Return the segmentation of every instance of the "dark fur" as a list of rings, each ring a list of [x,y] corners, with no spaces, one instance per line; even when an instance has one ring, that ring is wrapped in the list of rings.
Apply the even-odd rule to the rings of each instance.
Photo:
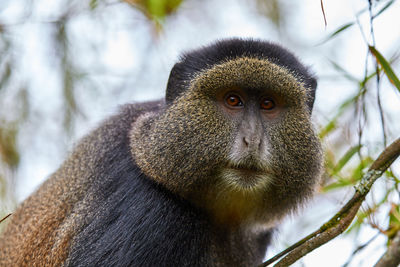
[[[232,39],[218,41],[214,44],[183,54],[180,61],[174,65],[169,78],[166,95],[166,103],[170,103],[179,95],[188,88],[189,82],[193,79],[196,74],[217,64],[228,60],[243,56],[261,59],[267,59],[276,64],[289,70],[299,81],[304,83],[305,87],[309,89],[308,93],[309,97],[307,103],[311,112],[313,107],[317,82],[310,70],[303,65],[292,53],[278,45],[265,41],[248,39],[246,40],[234,38]]]
[[[129,150],[127,135],[125,140],[121,140],[119,145],[108,151],[97,164],[107,166],[97,179],[97,183],[89,189],[88,195],[97,194],[97,200],[90,203],[91,216],[74,239],[68,261],[68,266],[211,266],[214,262],[211,251],[211,245],[218,241],[220,245],[218,249],[227,254],[236,254],[232,259],[232,264],[240,264],[241,257],[245,258],[246,253],[255,254],[259,260],[264,256],[266,246],[270,239],[270,235],[266,233],[260,237],[250,236],[253,244],[249,247],[243,246],[244,240],[235,240],[236,244],[231,242],[229,233],[211,226],[206,215],[181,198],[172,194],[143,175],[132,160]],[[128,106],[119,116],[114,118],[119,121],[118,132],[128,134],[130,123]]]

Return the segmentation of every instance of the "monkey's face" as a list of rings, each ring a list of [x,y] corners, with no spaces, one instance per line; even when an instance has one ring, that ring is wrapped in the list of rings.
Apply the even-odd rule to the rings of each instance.
[[[253,88],[243,88],[236,86],[221,89],[216,95],[216,103],[220,111],[227,120],[233,122],[232,132],[233,140],[227,158],[227,164],[220,167],[220,174],[222,181],[233,189],[246,191],[247,190],[253,191],[265,188],[269,184],[273,182],[273,171],[270,164],[271,160],[271,150],[268,144],[268,130],[271,125],[283,116],[281,113],[285,111],[285,103],[284,99],[270,90],[257,89]]]
[[[133,128],[131,135],[132,151],[138,165],[146,175],[164,185],[170,190],[186,197],[195,195],[196,202],[205,200],[211,202],[221,200],[221,208],[234,202],[247,202],[269,210],[276,209],[276,213],[282,214],[303,200],[310,196],[319,177],[321,168],[321,148],[310,121],[310,112],[306,104],[307,98],[307,89],[288,71],[266,60],[250,58],[238,58],[215,66],[198,74],[190,83],[187,90],[163,111],[157,114],[147,114],[138,119]],[[249,208],[245,203],[243,209]]]

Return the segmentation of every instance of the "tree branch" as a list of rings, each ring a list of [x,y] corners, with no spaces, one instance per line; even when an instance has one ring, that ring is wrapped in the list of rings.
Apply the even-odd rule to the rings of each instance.
[[[355,188],[355,192],[353,196],[342,208],[342,209],[327,222],[321,226],[318,230],[304,238],[287,249],[259,266],[267,266],[272,263],[285,256],[282,260],[278,262],[275,266],[288,266],[310,252],[331,240],[346,230],[356,215],[358,210],[374,183],[399,156],[400,154],[400,138],[399,138],[386,148],[373,163],[367,172]],[[400,246],[396,246],[396,254],[400,248]]]
[[[386,252],[379,260],[374,267],[395,267],[399,266],[400,262],[400,231],[398,231],[394,239],[393,239]]]

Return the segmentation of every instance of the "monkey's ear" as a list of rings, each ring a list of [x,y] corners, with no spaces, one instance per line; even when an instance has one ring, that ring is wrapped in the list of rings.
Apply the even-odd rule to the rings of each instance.
[[[308,78],[305,84],[308,90],[307,91],[307,99],[306,103],[309,108],[310,112],[311,115],[314,103],[317,85],[317,80],[315,77],[311,77],[309,78]]]
[[[178,96],[184,92],[188,83],[189,79],[187,70],[183,62],[177,62],[171,70],[167,85],[166,94],[166,101],[167,105],[168,105],[174,101]]]

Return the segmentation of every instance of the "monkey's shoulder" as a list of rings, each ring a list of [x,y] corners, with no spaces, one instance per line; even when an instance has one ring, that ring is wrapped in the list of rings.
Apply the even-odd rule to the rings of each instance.
[[[164,105],[162,100],[144,103],[123,105],[117,114],[107,119],[96,129],[83,138],[73,150],[69,157],[55,173],[46,181],[28,198],[23,202],[13,214],[3,233],[3,237],[0,241],[0,259],[0,265],[7,265],[12,262],[17,265],[26,260],[33,264],[42,262],[47,255],[52,254],[59,255],[51,261],[56,265],[60,263],[66,254],[57,252],[65,250],[62,245],[68,244],[73,247],[73,237],[87,224],[88,220],[95,218],[99,210],[94,207],[107,207],[101,204],[101,200],[111,196],[106,185],[114,183],[116,187],[123,182],[121,176],[126,175],[128,180],[140,172],[135,166],[129,152],[129,131],[132,123],[142,114],[159,110]],[[46,245],[38,246],[36,242],[41,242]],[[26,229],[26,232],[21,233],[21,229]],[[53,245],[54,240],[58,240],[57,244]]]
[[[82,265],[127,266],[131,265],[146,266],[158,265],[164,263],[178,266],[209,265],[209,235],[200,233],[205,233],[209,230],[205,216],[186,201],[172,193],[143,174],[136,164],[129,147],[129,132],[137,117],[148,112],[153,112],[163,108],[163,102],[150,102],[138,105],[129,105],[123,106],[120,112],[115,116],[108,119],[96,132],[89,135],[87,140],[83,140],[83,145],[90,147],[98,141],[104,147],[93,166],[85,169],[93,172],[85,174],[86,188],[81,201],[82,205],[76,206],[73,212],[76,216],[69,217],[81,218],[75,223],[78,229],[72,241],[67,264],[71,266]],[[181,247],[186,243],[185,250]]]

